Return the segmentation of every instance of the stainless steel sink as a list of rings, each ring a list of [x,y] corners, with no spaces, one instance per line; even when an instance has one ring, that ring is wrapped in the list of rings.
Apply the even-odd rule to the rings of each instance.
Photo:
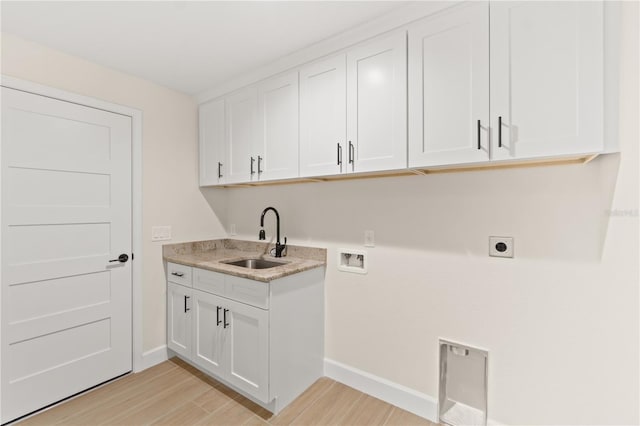
[[[284,265],[286,262],[275,262],[267,260],[261,259],[243,259],[241,260],[225,262],[220,262],[227,264],[246,268],[251,269],[266,269]]]

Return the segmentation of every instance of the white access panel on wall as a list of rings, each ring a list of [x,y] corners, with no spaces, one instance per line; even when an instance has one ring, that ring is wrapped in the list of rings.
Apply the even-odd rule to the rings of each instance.
[[[131,302],[132,292],[131,262],[109,262],[124,254],[131,256],[131,118],[126,116],[7,88],[2,88],[2,239],[2,381],[2,423],[6,422],[127,372],[132,368]]]

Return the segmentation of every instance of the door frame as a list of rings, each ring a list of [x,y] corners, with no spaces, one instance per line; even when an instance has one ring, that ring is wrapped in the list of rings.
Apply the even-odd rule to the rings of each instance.
[[[145,368],[143,360],[142,297],[142,161],[142,126],[143,112],[137,109],[51,87],[5,75],[0,75],[0,86],[89,107],[128,116],[132,119],[132,136],[131,159],[132,173],[131,177],[132,193],[132,252],[139,256],[132,263],[132,372],[138,372]],[[0,184],[0,204],[2,199],[1,186]]]

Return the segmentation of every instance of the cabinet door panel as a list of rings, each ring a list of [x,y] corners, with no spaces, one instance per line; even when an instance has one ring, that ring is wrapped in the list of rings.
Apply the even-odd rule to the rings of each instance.
[[[354,49],[347,54],[347,103],[348,107],[347,126],[348,138],[355,147],[355,164],[351,167],[347,165],[347,172],[373,171],[404,168],[407,164],[407,137],[406,132],[407,118],[406,105],[407,95],[406,80],[406,32],[402,31],[378,39]]]
[[[169,348],[178,354],[191,359],[191,337],[192,321],[191,308],[192,304],[191,300],[192,290],[177,284],[168,283],[167,300],[168,306],[167,335],[167,344]]]
[[[256,147],[257,97],[257,92],[255,88],[249,87],[235,93],[226,98],[225,119],[225,133],[227,162],[227,183],[249,182],[253,177],[257,178],[257,174],[250,174],[251,157],[257,158]]]
[[[492,142],[494,159],[524,158],[600,151],[603,146],[603,8],[602,2],[491,2],[491,108],[493,132]],[[502,136],[502,147],[498,147],[498,133]],[[498,127],[498,117],[502,117],[502,126]]]
[[[199,168],[200,186],[213,185],[224,183],[224,177],[226,170],[224,163],[225,125],[225,106],[224,99],[209,102],[199,106]]]
[[[230,326],[227,328],[228,332],[226,337],[225,346],[228,352],[229,369],[227,380],[235,386],[264,402],[269,401],[268,384],[269,351],[268,342],[269,331],[268,324],[268,311],[253,307],[237,302],[229,301]]]
[[[410,167],[489,161],[489,6],[485,1],[442,13],[413,25],[409,29],[409,161]],[[481,121],[480,136],[478,134],[477,120]]]
[[[298,71],[270,79],[260,84],[258,92],[259,126],[260,133],[259,137],[260,147],[256,155],[261,155],[260,168],[258,172],[260,180],[292,178],[298,176],[298,127],[299,123],[298,116]]]
[[[224,373],[222,362],[223,357],[222,334],[224,330],[223,323],[223,317],[224,299],[211,294],[196,290],[194,290],[194,301],[193,305],[194,317],[194,354],[193,361],[198,365],[211,373],[218,375],[222,377]]]
[[[338,174],[342,172],[346,165],[345,157],[346,141],[346,58],[345,54],[341,54],[307,66],[300,70],[300,176],[316,176]],[[341,156],[338,152],[338,144],[340,144]]]

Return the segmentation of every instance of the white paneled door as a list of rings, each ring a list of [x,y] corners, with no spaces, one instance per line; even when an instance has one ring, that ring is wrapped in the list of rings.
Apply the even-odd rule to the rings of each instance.
[[[2,88],[1,158],[2,184],[2,323],[1,372],[2,424],[129,371],[132,367],[131,302],[132,291],[131,262],[112,261],[122,254],[131,257],[131,117],[6,88]]]

